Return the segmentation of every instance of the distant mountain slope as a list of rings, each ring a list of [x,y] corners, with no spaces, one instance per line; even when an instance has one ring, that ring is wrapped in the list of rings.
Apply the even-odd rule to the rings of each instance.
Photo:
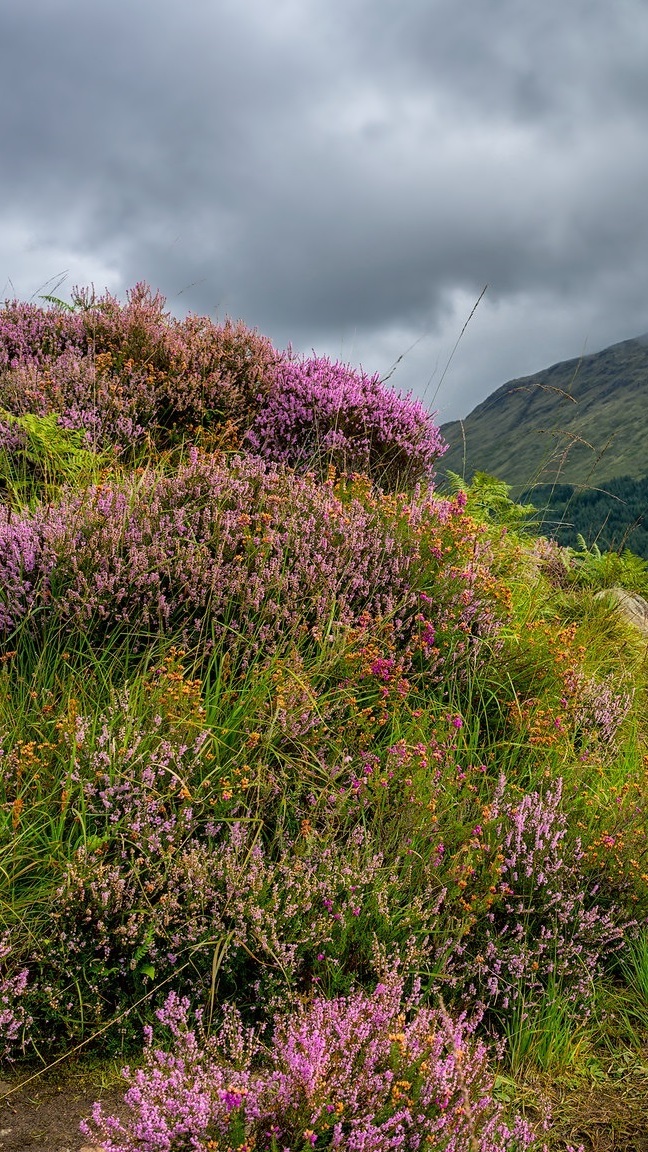
[[[618,476],[641,478],[648,473],[648,334],[613,345],[600,352],[556,364],[531,376],[509,381],[487,398],[464,420],[442,424],[441,432],[451,447],[441,465],[470,479],[476,470],[491,473],[517,488],[557,481],[574,485],[599,485]]]

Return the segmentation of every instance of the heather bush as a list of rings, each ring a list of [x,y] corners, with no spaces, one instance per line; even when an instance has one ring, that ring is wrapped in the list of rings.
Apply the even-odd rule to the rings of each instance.
[[[562,783],[560,779],[543,793],[533,792],[513,800],[505,797],[505,783],[502,779],[489,808],[490,829],[475,828],[475,837],[490,839],[499,863],[499,879],[494,886],[493,901],[483,920],[476,925],[466,959],[464,993],[500,1013],[522,1001],[528,1014],[538,1007],[550,988],[581,1014],[591,1009],[596,979],[605,958],[621,947],[626,930],[631,926],[618,910],[597,904],[598,885],[589,878],[585,854],[578,839],[570,841],[566,818],[561,809]]]
[[[28,518],[23,519],[12,515],[10,506],[2,505],[0,509],[0,629],[5,636],[30,610],[37,598],[48,565],[44,559],[43,539],[38,522]]]
[[[268,388],[278,354],[269,341],[239,322],[226,321],[220,326],[205,317],[190,316],[178,322],[164,310],[165,300],[158,292],[154,296],[147,284],[139,283],[129,292],[125,306],[107,293],[94,302],[87,293],[79,292],[77,298],[83,309],[87,339],[95,361],[107,375],[122,380],[124,371],[134,370],[145,376],[156,403],[156,419],[161,428],[169,428],[176,422],[188,426],[230,419],[247,426],[258,406],[260,397]]]
[[[406,603],[392,619],[400,643],[406,638],[400,670],[429,687],[452,681],[454,692],[487,657],[500,651],[499,635],[509,616],[509,599],[506,590],[493,577],[494,554],[486,531],[465,513],[465,496],[460,492],[455,499],[442,499],[429,489],[416,488],[411,496],[404,494],[372,493],[370,479],[356,476],[350,478],[340,477],[334,490],[344,506],[357,500],[387,525],[397,544],[411,561],[408,572],[416,613],[408,615]],[[393,680],[388,671],[386,682]],[[395,675],[392,687],[399,681]]]
[[[177,437],[197,434],[198,426],[229,424],[243,430],[252,422],[279,356],[269,341],[239,323],[227,320],[219,326],[203,316],[176,320],[164,310],[164,298],[141,283],[129,292],[124,306],[108,293],[98,298],[88,291],[77,291],[72,313],[58,307],[45,310],[30,305],[8,304],[0,312],[0,404],[13,414],[55,415],[63,427],[83,433],[87,445],[96,448],[116,447],[123,455],[151,444],[165,445]]]
[[[70,840],[81,819],[76,848],[56,889],[43,896],[50,927],[46,938],[32,947],[29,960],[34,972],[34,1012],[61,1021],[70,1036],[138,1000],[144,987],[174,978],[174,986],[203,996],[209,987],[215,950],[219,957],[219,980],[260,1020],[272,1007],[315,987],[334,993],[376,972],[376,945],[413,966],[443,949],[437,917],[443,894],[436,876],[436,860],[426,869],[413,853],[400,861],[388,858],[367,825],[370,812],[353,769],[335,773],[320,802],[308,793],[284,830],[276,810],[296,802],[272,796],[272,780],[245,778],[228,755],[223,761],[212,734],[203,730],[189,740],[186,722],[171,737],[161,701],[155,701],[152,728],[133,731],[125,698],[120,711],[100,722],[91,741],[89,721],[72,709],[62,735],[75,760],[64,798]],[[16,788],[14,834],[34,809],[23,767],[39,762],[34,748],[17,758],[5,758],[6,795]],[[404,759],[400,747],[387,758],[387,774]],[[70,965],[75,973],[75,1000],[69,998]],[[256,809],[249,801],[259,791]]]
[[[319,486],[311,475],[300,477],[245,457],[225,466],[196,458],[170,478],[147,474],[131,483],[95,486],[21,518],[5,515],[0,525],[0,603],[4,604],[1,624],[5,633],[31,613],[30,627],[53,617],[70,631],[79,629],[95,640],[119,630],[141,637],[178,630],[188,643],[221,641],[245,653],[245,659],[295,638],[319,637],[325,629],[353,626],[362,617],[392,617],[401,643],[409,643],[419,665],[431,673],[454,644],[455,659],[478,649],[482,639],[497,632],[501,612],[487,585],[488,567],[470,560],[463,568],[452,563],[471,542],[469,530],[453,541],[454,520],[461,519],[461,507],[427,497],[408,506],[400,504],[396,519],[382,502],[337,496],[330,485]],[[444,551],[438,536],[449,538]]]
[[[167,369],[169,362],[168,338],[173,325],[172,317],[165,309],[165,299],[159,292],[153,293],[145,282],[139,282],[127,294],[126,302],[122,305],[117,298],[107,292],[97,298],[93,289],[75,289],[73,306],[81,318],[87,349],[100,356],[108,355],[119,367],[130,361],[157,371]]]
[[[259,823],[220,827],[203,821],[202,835],[193,828],[186,808],[174,819],[168,812],[173,806],[167,801],[165,818],[158,815],[155,830],[127,843],[140,819],[124,823],[114,838],[104,831],[100,850],[79,850],[52,902],[51,920],[55,931],[45,953],[36,948],[32,965],[38,960],[41,983],[64,988],[71,961],[83,976],[82,1007],[88,1021],[101,1021],[138,999],[145,987],[174,976],[174,985],[202,998],[208,993],[215,953],[219,958],[219,987],[235,992],[241,1007],[262,1021],[274,1003],[286,1003],[311,986],[347,987],[359,970],[365,977],[373,968],[371,927],[389,928],[389,903],[399,900],[398,883],[385,872],[383,857],[367,845],[360,831],[339,844],[290,844],[272,856],[259,837]],[[84,1029],[81,1019],[74,1024],[73,1004],[63,1014],[69,1027]],[[181,831],[195,833],[182,843]]]
[[[17,1049],[24,1052],[28,1033],[32,1020],[25,1008],[24,997],[29,975],[27,968],[16,969],[15,962],[10,972],[8,967],[12,959],[12,951],[8,933],[5,933],[0,941],[0,1060],[13,1060]]]
[[[161,403],[167,422],[175,420],[188,424],[210,426],[231,420],[240,436],[251,423],[270,388],[281,354],[276,351],[268,339],[247,328],[243,322],[228,320],[217,326],[207,318],[190,315],[179,325],[174,342],[171,368],[160,388]]]
[[[32,364],[35,368],[49,365],[68,349],[81,349],[83,342],[83,327],[81,317],[59,307],[46,309],[34,304],[15,301],[6,301],[0,311],[0,380],[4,383],[7,373],[17,366]]]
[[[165,309],[165,299],[141,282],[130,291],[123,306],[115,297],[76,290],[73,310],[7,303],[0,315],[0,403],[13,414],[55,415],[64,428],[82,432],[89,447],[114,447],[124,454],[152,442],[162,447],[182,435],[209,442],[209,428],[223,427],[229,437],[215,442],[237,444],[242,440],[266,459],[302,468],[321,463],[347,471],[365,472],[386,488],[400,488],[432,480],[434,464],[446,448],[432,419],[418,400],[397,394],[382,385],[379,379],[323,358],[307,360],[277,352],[266,338],[229,319],[219,326],[207,318],[192,316],[176,321]]]
[[[28,440],[27,433],[19,421],[5,413],[0,415],[0,451],[3,455],[3,472],[7,465],[7,459],[26,448]]]
[[[596,751],[600,756],[611,758],[618,752],[618,740],[620,729],[630,710],[633,698],[633,690],[621,691],[618,681],[609,676],[602,680],[597,680],[583,676],[579,679],[572,704],[571,717],[578,746],[589,753]]]
[[[349,624],[360,611],[390,612],[407,593],[407,558],[377,521],[358,505],[343,510],[332,495],[307,478],[299,480],[257,463],[242,460],[229,469],[198,461],[169,479],[148,476],[128,487],[110,486],[93,488],[23,520],[14,518],[5,527],[3,586],[27,572],[33,580],[30,607],[46,607],[71,627],[102,634],[116,627],[137,628],[141,635],[181,628],[196,638],[204,627],[212,638],[224,633],[233,641],[266,646],[330,618]],[[14,624],[18,622],[17,604],[12,602]]]
[[[393,979],[370,994],[357,993],[347,998],[317,1000],[278,1022],[269,1049],[263,1053],[230,1010],[219,1032],[209,1037],[199,1018],[197,1028],[190,1025],[187,1001],[170,996],[157,1017],[173,1035],[173,1047],[170,1053],[153,1047],[151,1030],[147,1034],[144,1067],[134,1072],[124,1071],[129,1084],[125,1099],[133,1114],[126,1122],[103,1114],[100,1105],[95,1105],[92,1124],[83,1125],[85,1135],[102,1138],[107,1152],[158,1152],[190,1147],[200,1152],[220,1146],[303,1151],[315,1147],[361,1152],[386,1152],[390,1149],[416,1150],[426,1146],[447,1152],[516,1152],[538,1145],[530,1126],[518,1117],[507,1123],[501,1106],[495,1100],[487,1050],[464,1017],[452,1022],[444,1012],[421,1008],[416,998],[404,999],[402,983]]]
[[[151,371],[147,367],[129,360],[113,372],[111,355],[83,353],[76,349],[68,349],[45,369],[31,360],[17,365],[0,382],[0,400],[6,409],[16,415],[24,417],[30,414],[54,419],[61,427],[81,434],[85,445],[94,449],[111,449],[128,456],[135,450],[151,444],[158,435],[158,401]]]
[[[71,311],[55,306],[46,310],[13,302],[0,312],[0,403],[13,414],[55,415],[64,427],[84,433],[87,445],[98,448],[116,447],[122,454],[152,442],[162,447],[182,435],[209,443],[209,429],[219,427],[228,432],[215,443],[244,443],[266,459],[303,468],[319,463],[370,474],[378,484],[394,489],[432,480],[434,463],[446,448],[432,419],[420,402],[384,387],[378,378],[322,358],[307,360],[276,351],[268,340],[242,324],[227,320],[218,326],[206,317],[191,316],[177,321],[165,309],[165,299],[141,282],[129,291],[125,305],[108,293],[97,298],[92,291],[76,290]]]
[[[159,407],[154,378],[149,367],[129,360],[120,366],[119,371],[113,370],[110,354],[98,354],[91,356],[62,356],[51,369],[48,378],[47,408],[57,413],[57,420],[62,427],[81,434],[86,444],[96,450],[112,449],[116,455],[129,457],[146,445],[152,446],[159,438],[158,419]]]
[[[288,355],[279,363],[272,386],[245,438],[247,444],[266,459],[284,462],[298,468],[332,465],[340,471],[367,473],[385,488],[397,489],[432,480],[435,462],[446,449],[437,428],[421,402],[386,389],[377,375],[371,376],[325,358],[304,359]]]
[[[368,687],[346,718],[336,704],[345,697],[337,686],[317,686],[316,666],[296,665],[292,656],[257,665],[202,697],[201,683],[183,676],[179,654],[173,651],[140,682],[120,692],[106,716],[84,716],[73,699],[50,720],[50,739],[5,745],[0,802],[9,815],[3,837],[3,866],[7,874],[20,836],[29,862],[42,850],[38,834],[46,829],[53,800],[56,806],[57,881],[49,877],[31,914],[49,927],[36,930],[26,958],[34,974],[29,1008],[38,1021],[33,1033],[53,1046],[57,1031],[79,1037],[166,980],[198,997],[208,994],[214,957],[218,953],[219,984],[260,1020],[277,1004],[316,988],[333,995],[377,974],[376,946],[409,971],[427,968],[430,989],[445,987],[444,963],[467,918],[454,904],[460,875],[453,876],[453,858],[468,836],[462,827],[453,837],[445,813],[471,801],[470,782],[454,790],[456,715],[437,722],[423,740],[388,742],[390,722],[370,721],[366,706],[376,692],[380,710],[403,704],[404,682],[363,632],[358,657]],[[309,711],[299,713],[296,690],[309,672]],[[364,738],[372,722],[376,734],[369,749]],[[15,890],[19,898],[24,885],[18,868]]]

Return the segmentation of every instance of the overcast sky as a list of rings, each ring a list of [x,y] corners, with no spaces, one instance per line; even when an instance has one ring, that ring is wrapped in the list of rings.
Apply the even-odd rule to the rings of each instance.
[[[68,300],[73,284],[107,287],[121,297],[139,279],[163,291],[173,312],[240,317],[282,346],[328,354],[384,375],[406,351],[390,382],[426,398],[442,421],[462,416],[504,381],[648,331],[648,2],[642,0],[69,0],[0,0],[0,297],[28,298],[53,289]],[[485,284],[486,292],[448,365],[454,346]]]

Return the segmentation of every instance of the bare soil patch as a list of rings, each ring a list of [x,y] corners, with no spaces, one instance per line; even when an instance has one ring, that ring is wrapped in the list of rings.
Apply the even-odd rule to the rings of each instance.
[[[0,1152],[99,1152],[100,1145],[83,1136],[79,1130],[80,1121],[88,1118],[95,1101],[100,1100],[107,1111],[113,1114],[124,1114],[127,1110],[123,1102],[124,1086],[112,1069],[107,1076],[104,1071],[90,1070],[76,1070],[57,1075],[45,1074],[20,1087],[28,1078],[26,1073],[5,1076],[0,1082]]]

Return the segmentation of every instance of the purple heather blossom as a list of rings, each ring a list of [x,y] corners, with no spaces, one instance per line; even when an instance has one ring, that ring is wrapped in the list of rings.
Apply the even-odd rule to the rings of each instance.
[[[318,484],[312,475],[298,476],[255,458],[235,458],[230,464],[195,458],[172,477],[144,476],[120,484],[105,484],[65,496],[56,504],[14,517],[6,509],[0,519],[0,628],[5,633],[33,609],[40,609],[34,623],[54,614],[64,626],[98,638],[115,629],[137,627],[143,634],[177,631],[190,643],[206,628],[213,639],[244,649],[248,660],[296,635],[319,637],[322,621],[333,621],[337,627],[354,626],[364,619],[392,617],[400,645],[415,644],[428,673],[441,664],[446,646],[456,662],[478,651],[482,639],[497,632],[500,616],[493,600],[480,591],[478,575],[472,568],[456,569],[448,562],[427,576],[425,536],[438,531],[446,513],[445,503],[430,495],[416,496],[398,512],[418,529],[410,540],[387,515],[357,499],[341,500],[329,485]],[[380,659],[375,672],[385,683],[391,675],[389,661]],[[436,648],[427,646],[431,626],[436,634]],[[420,580],[427,580],[427,592],[418,591]]]
[[[82,341],[82,323],[81,318],[59,308],[43,308],[37,305],[16,301],[6,301],[0,312],[0,371],[5,372],[17,365],[32,363],[39,366],[51,363],[68,348],[79,347]]]
[[[594,746],[605,756],[612,757],[615,755],[617,734],[632,705],[633,691],[620,691],[612,678],[602,681],[597,681],[583,677],[575,686],[575,698],[572,715],[573,723],[583,745],[587,748]]]
[[[43,533],[38,515],[22,517],[13,513],[9,506],[3,505],[0,509],[0,634],[7,634],[27,615],[38,599],[42,600],[48,596],[48,578],[53,562],[44,545]]]
[[[279,357],[269,341],[239,323],[217,325],[205,317],[172,318],[164,309],[165,299],[142,282],[129,291],[125,305],[107,293],[96,299],[90,292],[76,292],[77,311],[71,312],[58,307],[43,308],[14,301],[0,308],[0,408],[17,415],[29,412],[39,415],[56,414],[63,427],[83,431],[89,445],[127,450],[147,438],[164,443],[175,426],[190,432],[197,426],[233,420],[244,429],[253,419]]]
[[[538,1004],[550,986],[558,990],[578,1011],[587,1012],[591,1007],[594,978],[605,956],[619,948],[630,923],[617,908],[605,909],[596,903],[596,889],[583,868],[584,854],[578,839],[570,843],[566,818],[561,810],[562,779],[544,793],[533,792],[514,800],[504,799],[505,780],[501,777],[492,808],[494,843],[502,860],[496,900],[465,958],[464,987],[469,997],[480,997],[487,1007],[505,1008],[523,998],[527,1010]],[[462,961],[455,968],[462,971]]]
[[[9,456],[25,448],[28,440],[26,432],[14,421],[7,418],[2,418],[0,413],[0,452],[4,451]]]
[[[0,1059],[11,1060],[14,1052],[19,1046],[24,1051],[26,1035],[32,1022],[23,1005],[19,1003],[26,991],[29,973],[26,968],[16,969],[10,974],[5,971],[11,958],[11,946],[8,933],[5,933],[0,942]]]
[[[149,1032],[143,1068],[125,1074],[129,1087],[124,1097],[132,1116],[124,1121],[103,1114],[100,1104],[94,1106],[92,1122],[81,1125],[85,1136],[100,1138],[107,1152],[169,1152],[181,1146],[203,1152],[217,1144],[244,1143],[265,1152],[272,1148],[303,1149],[305,1144],[352,1152],[417,1152],[427,1146],[443,1152],[518,1152],[540,1146],[530,1126],[518,1116],[508,1123],[494,1095],[487,1047],[475,1038],[465,1016],[452,1021],[446,1013],[421,1007],[416,992],[405,1001],[400,980],[378,985],[372,994],[359,993],[333,1000],[319,999],[276,1022],[274,1036],[260,1067],[260,1050],[229,1009],[222,1031],[210,1037],[189,1025],[189,1002],[171,994],[158,1016],[174,1035],[174,1048],[169,1052],[154,1047]]]
[[[325,357],[304,359],[287,354],[278,364],[273,384],[245,438],[248,444],[265,458],[299,467],[309,466],[321,459],[344,471],[366,472],[383,486],[391,488],[431,481],[435,462],[447,448],[432,418],[420,401],[394,392],[383,385],[377,375],[371,376]]]

